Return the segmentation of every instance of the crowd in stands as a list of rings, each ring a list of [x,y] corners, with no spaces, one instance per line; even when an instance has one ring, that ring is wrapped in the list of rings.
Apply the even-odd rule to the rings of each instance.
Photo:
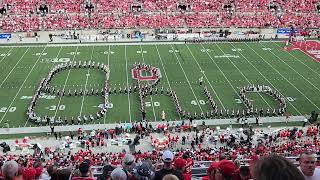
[[[179,8],[180,2],[176,0],[156,1],[158,0],[148,0],[135,2],[132,0],[121,1],[109,0],[92,0],[90,5],[88,2],[69,0],[59,1],[48,0],[45,6],[43,1],[37,0],[4,0],[0,6],[3,15],[0,19],[0,28],[7,32],[50,30],[73,29],[124,28],[133,28],[140,27],[144,28],[189,27],[272,27],[276,28],[293,26],[307,28],[315,28],[320,27],[320,16],[316,8],[319,2],[315,0],[283,1],[275,1],[272,5],[281,9],[281,13],[276,13],[269,5],[269,1],[265,0],[237,0],[233,1],[215,0],[204,0],[188,1],[184,2],[183,6],[188,8],[182,10]],[[140,11],[133,10],[133,6],[139,7]],[[87,7],[91,7],[89,11]]]
[[[69,179],[71,176],[73,180],[85,179],[90,180],[94,178],[119,180],[134,179],[191,179],[197,161],[209,161],[210,165],[207,168],[207,175],[201,179],[219,180],[228,179],[234,180],[261,179],[303,180],[304,178],[308,179],[319,179],[320,175],[320,170],[315,166],[320,166],[320,162],[316,158],[320,151],[320,143],[318,139],[319,129],[316,127],[310,127],[306,129],[288,128],[267,135],[257,142],[253,142],[250,133],[253,129],[249,129],[248,138],[241,140],[240,144],[234,143],[232,136],[226,138],[224,133],[219,133],[219,138],[215,139],[213,135],[217,129],[213,129],[205,128],[199,132],[197,128],[188,134],[181,137],[170,134],[168,131],[163,131],[163,135],[167,137],[167,145],[166,149],[173,149],[163,151],[159,150],[147,151],[141,151],[130,153],[124,151],[116,153],[107,152],[99,153],[94,152],[93,146],[102,145],[94,142],[103,139],[115,138],[124,132],[121,128],[110,134],[109,130],[99,130],[94,133],[85,134],[81,129],[78,132],[78,139],[85,139],[87,148],[78,151],[74,153],[70,151],[66,152],[61,152],[48,148],[43,152],[39,150],[35,150],[33,154],[21,155],[14,155],[9,152],[0,157],[0,168],[2,165],[2,173],[0,173],[0,177],[7,180],[20,179],[30,180],[39,179]],[[149,138],[153,141],[152,134],[147,134],[143,129],[148,127],[132,127],[132,131],[137,133],[141,138]],[[300,157],[299,162],[299,169],[292,162],[285,158],[286,156]],[[187,149],[180,149],[176,146],[181,143],[185,144],[190,145]],[[209,143],[216,144],[218,140],[222,144],[213,148],[205,145]],[[102,172],[96,175],[96,171]],[[98,171],[96,167],[101,167]]]

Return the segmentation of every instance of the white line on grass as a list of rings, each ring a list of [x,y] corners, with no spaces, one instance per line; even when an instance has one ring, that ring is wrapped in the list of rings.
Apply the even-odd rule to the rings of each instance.
[[[62,49],[62,46],[61,46],[56,57],[57,59],[58,57],[59,56]],[[52,63],[52,66],[48,68],[51,68],[48,70],[50,70],[54,67],[55,63]],[[25,128],[29,120],[29,118],[27,118],[27,120],[24,126]],[[34,88],[36,88],[35,86]]]
[[[217,94],[215,90],[211,84],[205,73],[202,68],[199,64],[197,60],[190,49],[188,45],[186,43],[186,46],[188,49],[193,58],[198,66],[201,72],[203,72],[203,74],[210,86],[214,93],[218,99],[220,103],[221,104],[223,109],[226,110],[226,109],[221,100]]]
[[[129,116],[130,124],[132,123],[131,110],[130,97],[129,88],[128,77],[129,79],[128,75],[129,77],[128,68],[128,62],[127,57],[126,44],[125,46],[125,52],[126,68],[126,78],[127,90],[128,102]]]
[[[265,62],[275,71],[283,78],[293,87],[301,94],[312,104],[316,107],[317,107],[318,110],[320,110],[320,108],[312,101],[302,92],[295,86],[284,76],[276,69],[267,61],[252,48],[245,43],[246,45],[260,57],[262,57],[260,58],[264,60],[264,62]]]
[[[284,61],[277,55],[272,51],[270,50],[267,51],[271,52],[276,58],[277,56],[277,58],[279,61],[284,63],[285,64],[292,70],[306,81],[317,90],[320,92],[320,89],[312,83],[306,78],[301,74],[293,68],[285,61]],[[267,47],[265,46],[264,45],[260,43],[263,47]]]
[[[0,61],[0,63],[7,57],[9,56],[6,55],[4,56],[3,57]],[[8,54],[12,52],[10,51],[14,48],[12,46],[7,53],[5,54]]]
[[[111,70],[109,61],[110,57],[110,44],[108,48],[107,62],[108,67],[110,71],[109,78],[110,80]],[[106,117],[107,116],[105,113],[104,118],[104,123],[105,125]],[[109,85],[110,86],[110,82]],[[109,88],[110,88],[111,87],[109,87]]]
[[[164,71],[164,74],[166,78],[167,82],[169,86],[170,90],[172,90],[168,77],[164,66],[163,63],[162,59],[159,52],[157,45],[155,43],[155,45],[157,52],[157,53],[159,57],[159,59],[161,63],[162,67]],[[179,118],[180,120],[181,118],[181,117],[179,113],[178,112]]]
[[[172,45],[170,45],[173,52],[178,62],[178,63],[180,66],[183,72],[188,84],[189,84],[189,86],[197,102],[199,102],[198,99],[195,94],[188,78],[178,57],[176,54],[175,50]],[[197,103],[202,113],[204,113],[200,105],[200,103]]]
[[[31,69],[23,82],[18,91],[13,99],[5,112],[0,121],[0,125],[1,123],[11,107],[15,100],[19,94],[25,83],[35,67],[40,59],[41,55],[40,55]],[[45,47],[42,52],[41,54],[45,51],[46,47]]]
[[[241,99],[239,93],[240,92],[237,92],[233,86],[230,81],[226,76],[219,66],[218,65],[213,59],[210,53],[209,54],[207,50],[206,53],[214,64],[215,64],[220,72],[224,77],[227,81],[228,83],[234,91],[239,98],[240,99]],[[202,48],[204,48],[205,50],[205,48],[201,43]]]
[[[71,69],[69,69],[68,72],[65,82],[63,86],[62,92],[63,91],[64,91],[69,77]],[[58,108],[60,105],[62,98],[62,96],[60,96],[58,103],[57,107],[56,105],[55,115],[54,113],[54,118],[55,118],[57,114]],[[76,55],[79,47],[77,45],[76,52],[75,53],[72,61],[74,61]]]
[[[307,68],[313,72],[318,76],[320,77],[320,74],[318,72],[311,68],[306,64],[294,55],[288,51],[284,51],[286,52],[291,56],[307,67]],[[281,48],[281,46],[274,42],[274,44],[280,48]],[[318,63],[320,62],[318,61],[314,61]]]
[[[84,92],[82,98],[80,110],[80,112],[79,116],[83,115],[82,114],[84,101],[85,99],[85,95],[86,97],[85,93],[87,89],[88,80],[90,75],[90,68],[88,68],[86,76],[86,79]],[[90,61],[92,61],[94,49],[95,46],[92,46],[92,50],[91,54]]]
[[[260,72],[262,71],[259,71],[248,59],[240,52],[242,51],[238,51],[239,54],[246,59],[249,64],[265,79],[271,86],[275,89],[284,97],[286,97],[278,90],[277,89],[265,76]],[[301,116],[302,114],[289,100],[288,102]],[[232,48],[237,48],[231,43],[230,44],[234,47]]]
[[[246,80],[249,84],[252,84],[250,81],[242,72],[232,61],[228,56],[227,58],[231,63]],[[269,107],[269,108],[273,108],[272,107],[265,99],[260,93],[258,93],[259,95],[263,100]],[[221,46],[216,45],[218,44],[216,42],[215,44],[220,50],[224,55],[226,53],[219,47]]]
[[[27,48],[27,49],[24,53],[20,58],[13,68],[11,70],[7,75],[5,79],[4,79],[0,85],[0,89],[4,83],[8,78],[13,71],[23,58],[30,48]]]
[[[152,109],[153,109],[154,120],[157,121],[157,118],[156,117],[154,105],[152,95],[150,95]],[[143,53],[142,47],[140,43],[140,48],[142,57],[143,59],[143,63],[145,63],[145,59]]]

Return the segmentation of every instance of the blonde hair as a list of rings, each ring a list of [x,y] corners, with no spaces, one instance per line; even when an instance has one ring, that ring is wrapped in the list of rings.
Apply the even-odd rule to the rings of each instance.
[[[162,179],[163,180],[179,180],[179,179],[176,175],[170,174],[165,175]]]

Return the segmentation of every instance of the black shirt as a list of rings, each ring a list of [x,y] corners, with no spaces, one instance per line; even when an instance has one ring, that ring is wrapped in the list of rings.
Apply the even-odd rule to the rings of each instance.
[[[179,179],[180,180],[184,180],[183,174],[180,172],[173,169],[168,170],[166,169],[160,169],[162,170],[156,171],[155,175],[155,179],[153,180],[162,180],[162,179],[165,175],[172,174],[178,177]]]

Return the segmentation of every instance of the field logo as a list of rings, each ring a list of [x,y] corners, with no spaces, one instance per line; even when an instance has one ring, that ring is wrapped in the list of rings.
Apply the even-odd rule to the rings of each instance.
[[[285,46],[284,49],[285,50],[289,51],[296,50],[300,50],[310,57],[319,62],[320,62],[320,42],[316,41],[305,41],[297,42],[299,41],[294,41],[290,47]]]
[[[132,75],[132,78],[137,80],[144,81],[155,81],[160,78],[161,78],[161,74],[159,69],[155,67],[148,65],[140,64],[136,64],[138,65],[134,65],[134,67],[131,71]]]

